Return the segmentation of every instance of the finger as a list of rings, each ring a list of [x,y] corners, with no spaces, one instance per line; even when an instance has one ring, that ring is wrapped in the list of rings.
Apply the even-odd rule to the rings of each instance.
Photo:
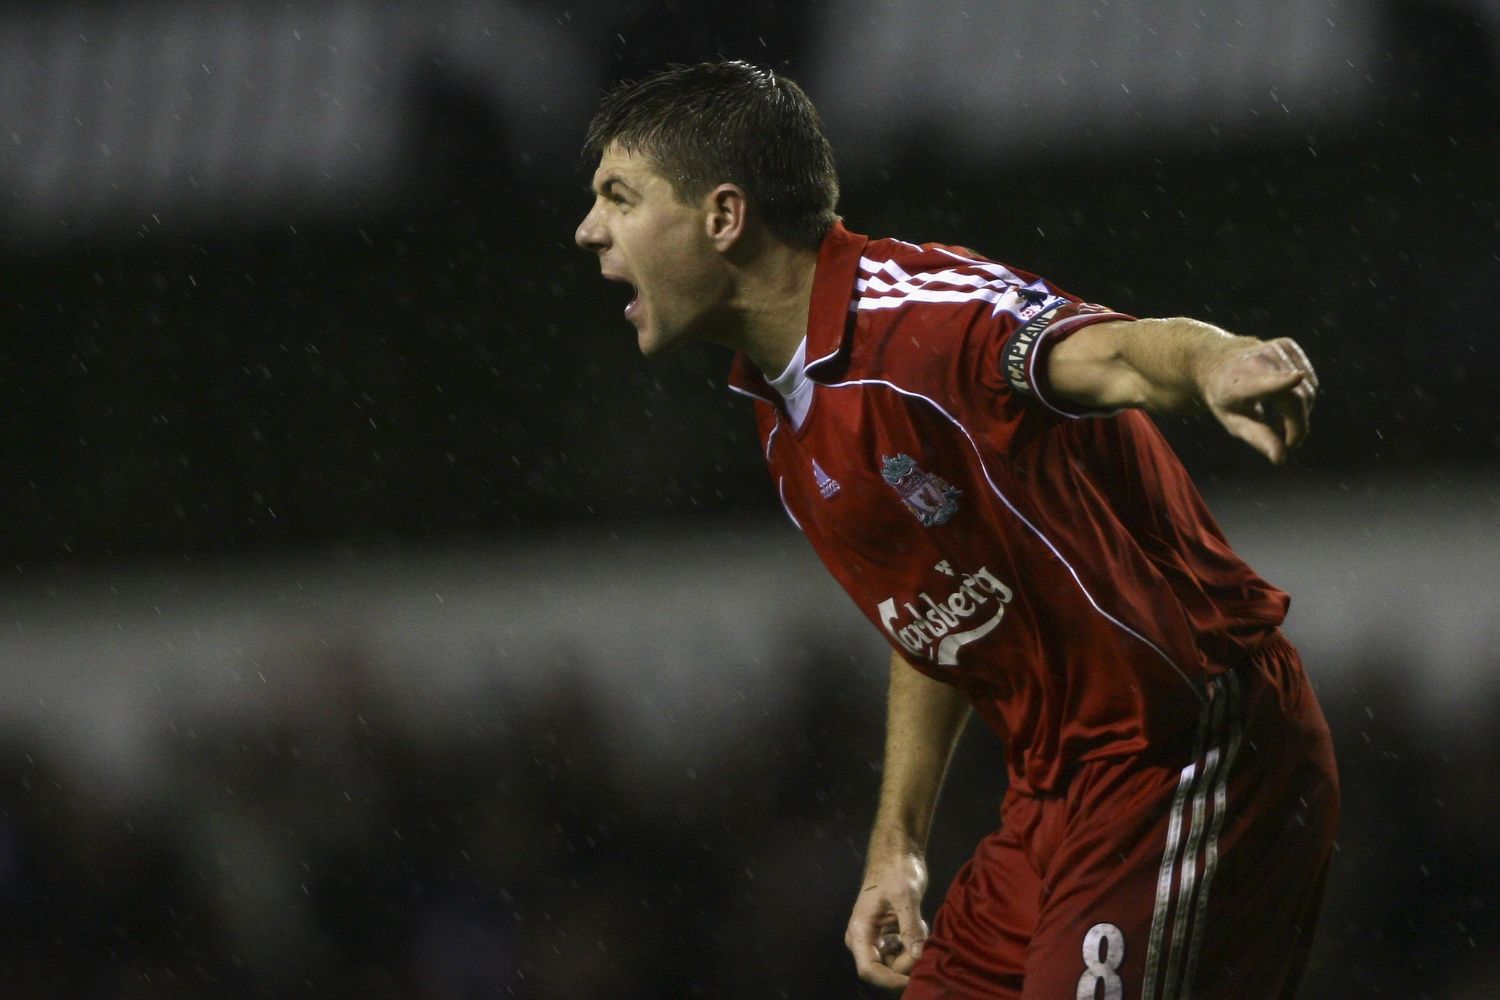
[[[873,984],[891,988],[895,985],[887,974],[891,958],[883,946],[883,942],[888,938],[895,942],[895,950],[899,951],[901,947],[896,924],[890,917],[889,909],[882,906],[883,913],[874,911],[862,915],[857,908],[846,930],[845,942],[853,958],[859,978]]]
[[[1287,353],[1292,360],[1293,366],[1305,372],[1314,392],[1321,387],[1316,372],[1306,354],[1297,342],[1289,338],[1280,338],[1277,342]]]
[[[1306,380],[1306,373],[1302,371],[1277,367],[1243,375],[1235,380],[1230,387],[1234,396],[1242,400],[1254,399],[1290,391]]]
[[[896,914],[899,925],[900,937],[906,954],[913,959],[919,958],[928,933],[927,923],[922,919],[917,904],[910,902],[905,902],[896,906]]]
[[[1299,404],[1306,410],[1310,412],[1317,393],[1318,385],[1317,376],[1305,354],[1296,342],[1288,338],[1281,338],[1271,343],[1277,353],[1281,369],[1300,373],[1303,377],[1291,387],[1291,391],[1296,392],[1303,397]]]
[[[1280,465],[1285,460],[1286,446],[1281,437],[1266,424],[1253,418],[1236,414],[1226,414],[1222,421],[1226,429],[1233,435],[1248,443],[1275,465]]]
[[[1316,376],[1305,354],[1296,343],[1288,338],[1281,338],[1270,343],[1276,352],[1278,370],[1294,371],[1302,374],[1305,382],[1312,388],[1316,388]]]
[[[861,980],[883,988],[894,989],[905,985],[907,976],[895,971],[888,967],[893,958],[884,954],[872,935],[868,935],[859,931],[853,932],[854,942],[850,947],[855,962],[857,974]]]
[[[850,922],[846,930],[845,939],[846,947],[854,958],[857,966],[865,957],[873,954],[878,962],[879,954],[877,942],[877,927],[871,922],[856,915]]]
[[[1288,338],[1280,338],[1271,343],[1282,367],[1301,376],[1287,391],[1277,395],[1274,402],[1281,419],[1283,438],[1288,447],[1297,447],[1306,435],[1310,420],[1310,414],[1315,392],[1310,365],[1299,346]]]
[[[909,976],[901,974],[879,963],[872,963],[867,966],[859,967],[859,975],[860,979],[875,986],[886,989],[901,989],[908,983]]]
[[[890,957],[886,963],[892,970],[900,974],[909,976],[917,964],[920,954],[904,948],[900,952]]]
[[[1298,447],[1306,437],[1310,427],[1310,417],[1313,399],[1313,392],[1310,384],[1304,381],[1274,401],[1280,415],[1285,443],[1290,448]]]

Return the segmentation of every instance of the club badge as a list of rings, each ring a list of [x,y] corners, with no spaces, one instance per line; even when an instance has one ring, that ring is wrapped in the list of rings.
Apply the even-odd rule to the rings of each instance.
[[[935,474],[923,472],[911,457],[904,453],[893,457],[883,457],[881,472],[886,482],[893,487],[911,512],[924,527],[945,525],[957,511],[960,491]]]

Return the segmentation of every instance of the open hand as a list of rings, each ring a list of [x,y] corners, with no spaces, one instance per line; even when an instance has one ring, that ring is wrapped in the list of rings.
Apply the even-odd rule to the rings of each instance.
[[[1205,367],[1200,383],[1204,403],[1231,435],[1241,438],[1278,466],[1284,461],[1288,449],[1297,446],[1306,438],[1319,381],[1301,346],[1289,338],[1279,338],[1244,349],[1233,349],[1218,355]]]
[[[900,989],[906,985],[911,971],[920,955],[929,929],[920,914],[920,906],[927,882],[926,863],[915,853],[902,853],[885,862],[872,862],[866,871],[862,890],[856,900],[846,932],[845,943],[853,956],[859,976],[863,981],[888,989]]]

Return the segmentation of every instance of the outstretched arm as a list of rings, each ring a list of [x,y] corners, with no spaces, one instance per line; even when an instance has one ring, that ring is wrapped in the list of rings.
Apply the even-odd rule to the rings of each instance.
[[[1318,385],[1316,374],[1300,346],[1287,337],[1266,341],[1232,335],[1212,325],[1185,318],[1101,322],[1082,328],[1057,344],[1049,358],[1049,387],[1058,397],[1096,409],[1139,407],[1155,412],[1190,413],[1208,409],[1231,434],[1245,441],[1277,465],[1305,438]]]
[[[874,985],[894,989],[904,986],[927,934],[927,924],[921,919],[920,906],[927,882],[925,852],[938,794],[956,743],[971,710],[966,697],[953,687],[928,678],[895,654],[891,655],[884,774],[863,880],[846,932],[845,943],[853,955],[860,978]]]

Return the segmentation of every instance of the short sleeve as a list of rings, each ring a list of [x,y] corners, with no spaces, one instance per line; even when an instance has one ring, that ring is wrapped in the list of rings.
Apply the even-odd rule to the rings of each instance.
[[[1029,413],[1058,419],[1100,415],[1052,395],[1047,377],[1047,356],[1054,345],[1090,323],[1134,318],[1081,300],[1039,276],[958,247],[881,241],[870,245],[860,262],[851,309],[860,319],[859,347],[850,354],[863,372],[899,372],[913,391],[929,395],[966,413],[984,413],[988,421],[1022,419]]]
[[[1056,413],[1069,418],[1109,415],[1119,411],[1090,409],[1052,395],[1048,370],[1050,352],[1066,338],[1091,323],[1106,321],[1132,321],[1134,317],[1093,304],[1068,299],[1047,301],[1031,316],[1015,326],[1005,338],[1000,361],[1006,382],[1018,394],[1036,400]]]

